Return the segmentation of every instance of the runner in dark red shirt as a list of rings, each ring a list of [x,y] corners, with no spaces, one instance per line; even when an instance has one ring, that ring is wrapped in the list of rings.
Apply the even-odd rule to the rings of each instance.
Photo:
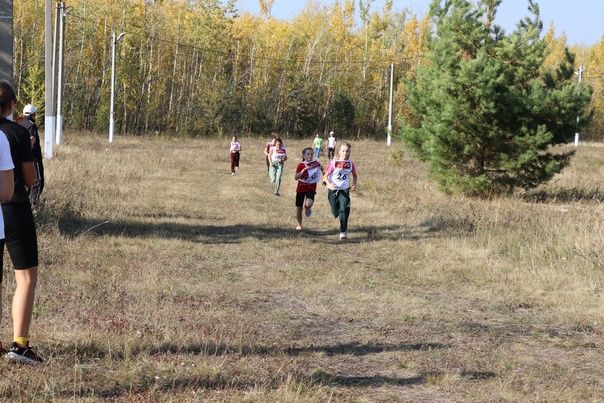
[[[321,181],[323,170],[319,161],[313,159],[314,153],[313,148],[307,148],[303,150],[303,161],[297,164],[295,178],[297,180],[296,199],[296,215],[298,224],[296,230],[302,230],[302,211],[305,210],[306,217],[310,217],[312,213],[312,208],[317,187],[317,183]]]

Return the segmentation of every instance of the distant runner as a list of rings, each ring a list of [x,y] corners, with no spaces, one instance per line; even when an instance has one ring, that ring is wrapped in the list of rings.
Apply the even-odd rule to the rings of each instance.
[[[303,161],[299,163],[296,169],[295,179],[297,180],[296,197],[295,205],[296,205],[297,230],[302,230],[302,213],[304,208],[306,217],[310,217],[312,213],[312,209],[317,187],[317,183],[321,181],[322,175],[322,167],[318,160],[313,159],[313,149],[307,148],[302,151]]]
[[[342,143],[339,148],[338,159],[331,160],[328,165],[325,174],[324,179],[327,183],[328,191],[328,199],[332,213],[335,218],[339,218],[340,226],[340,232],[339,236],[340,240],[346,240],[348,237],[348,221],[350,213],[350,192],[356,190],[357,176],[357,172],[355,164],[350,159],[351,146],[347,143]]]
[[[317,160],[318,158],[319,160],[322,147],[323,141],[319,134],[316,134],[316,136],[313,142],[313,147],[315,154]]]
[[[242,149],[241,145],[238,141],[237,136],[233,136],[230,146],[230,152],[231,174],[232,176],[236,175],[239,168],[240,156]]]
[[[266,163],[267,170],[267,174],[268,172],[270,177],[271,155],[270,157],[271,149],[275,144],[276,139],[281,137],[278,133],[273,133],[271,141],[267,142],[265,145],[264,151]]]
[[[328,142],[328,159],[333,159],[335,155],[336,142],[337,142],[333,131],[331,131],[327,140]]]
[[[275,143],[273,147],[271,147],[270,154],[271,165],[270,167],[269,174],[271,181],[274,185],[274,191],[275,196],[280,196],[280,189],[281,179],[283,171],[285,161],[287,161],[287,155],[286,150],[280,138],[276,138]]]

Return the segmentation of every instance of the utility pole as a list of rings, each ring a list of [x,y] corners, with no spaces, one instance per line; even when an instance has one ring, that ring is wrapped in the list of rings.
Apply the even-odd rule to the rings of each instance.
[[[0,0],[0,79],[12,83],[13,79],[13,0]]]
[[[579,130],[580,116],[580,112],[578,112],[577,115],[577,132],[575,133],[574,146],[578,148],[579,142]],[[583,73],[585,72],[585,66],[581,63],[578,70],[575,74],[579,75],[578,76],[578,81],[580,85],[583,77]]]
[[[63,124],[62,107],[63,84],[64,60],[64,48],[65,26],[65,2],[59,2],[59,7],[58,11],[59,15],[59,27],[58,50],[58,75],[56,89],[55,87],[57,98],[57,106],[56,111],[57,115],[56,126],[56,144],[60,145],[62,141]]]
[[[52,30],[52,0],[45,0],[45,120],[44,131],[45,157],[50,160],[53,156],[54,131],[56,127],[56,124],[54,116],[54,101],[52,91],[53,80],[52,59],[52,46],[51,42]]]
[[[117,45],[123,38],[125,34],[122,32],[116,37],[115,30],[112,33],[112,54],[111,77],[111,91],[110,108],[109,131],[109,143],[112,143],[114,139],[114,124],[115,126],[114,118],[115,96],[115,84],[116,76],[115,72],[116,56],[116,49]]]
[[[392,141],[392,134],[393,126],[392,122],[393,114],[393,102],[394,80],[394,63],[391,63],[390,76],[390,85],[389,108],[389,113],[387,141],[387,145],[390,146]]]

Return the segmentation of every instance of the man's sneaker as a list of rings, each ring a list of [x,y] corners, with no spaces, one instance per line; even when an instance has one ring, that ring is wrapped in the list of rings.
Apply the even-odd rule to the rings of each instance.
[[[38,365],[43,363],[43,359],[38,356],[29,345],[26,347],[20,347],[17,343],[13,342],[6,356],[7,360],[14,363],[33,365]]]
[[[279,192],[275,192],[275,196],[280,196],[280,193]]]
[[[306,217],[310,217],[312,213],[312,208],[306,208],[305,206],[305,215]]]
[[[339,239],[341,240],[345,240],[349,237],[348,236],[347,232],[341,232],[339,236]]]

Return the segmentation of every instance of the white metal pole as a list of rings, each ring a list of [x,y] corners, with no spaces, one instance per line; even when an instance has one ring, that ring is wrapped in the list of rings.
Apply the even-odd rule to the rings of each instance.
[[[577,132],[575,133],[574,146],[578,148],[579,142],[579,130],[580,116],[578,112],[577,117]],[[578,79],[579,85],[582,81],[582,77],[585,70],[585,66],[580,64],[578,72]]]
[[[52,70],[52,45],[51,41],[52,35],[52,0],[45,0],[45,120],[44,131],[45,157],[50,160],[53,156],[54,133],[55,123],[53,113],[52,80],[53,71]]]
[[[57,106],[56,113],[57,111],[56,132],[56,144],[60,145],[62,141],[63,124],[62,107],[63,83],[63,75],[64,69],[63,65],[64,61],[64,47],[65,25],[65,3],[60,1],[59,34],[58,66],[58,76],[56,89],[57,97]]]
[[[391,64],[390,79],[390,85],[389,108],[389,115],[387,141],[387,145],[390,146],[392,141],[392,133],[393,127],[392,123],[393,105],[393,100],[394,78],[394,63]]]
[[[111,76],[111,91],[110,108],[109,131],[109,143],[112,143],[114,139],[114,106],[115,100],[114,102],[115,92],[115,66],[116,60],[115,62],[116,56],[116,37],[115,32],[112,32],[112,53]]]

